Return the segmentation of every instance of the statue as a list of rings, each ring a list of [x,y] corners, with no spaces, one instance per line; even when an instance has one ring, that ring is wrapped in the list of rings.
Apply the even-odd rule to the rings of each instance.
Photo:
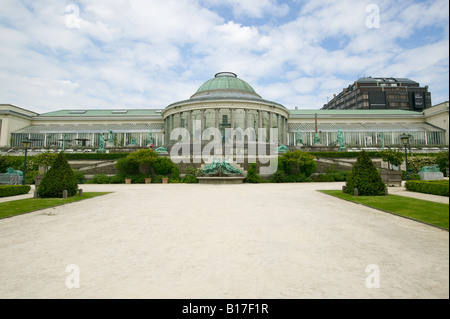
[[[302,141],[300,129],[297,129],[297,134],[296,141],[297,145],[303,145],[303,141]]]
[[[153,138],[152,129],[150,129],[149,132],[149,145],[152,146],[153,146],[154,142],[153,144]]]
[[[421,172],[440,172],[439,168],[437,164],[433,164],[435,165],[428,166],[424,166],[420,171]]]
[[[12,174],[20,176],[23,176],[23,172],[19,170],[15,170],[14,168],[10,167],[8,167],[6,173],[7,174]]]
[[[284,145],[281,145],[276,149],[278,153],[284,153],[290,150],[289,149],[289,148]]]
[[[313,144],[321,144],[321,141],[318,133],[316,131],[314,138]]]
[[[132,137],[130,141],[129,146],[137,146],[136,138],[134,137]]]
[[[159,147],[154,151],[160,154],[168,154],[168,152],[167,148],[160,146],[162,147]]]
[[[101,133],[100,136],[99,150],[103,150],[105,145],[104,141],[105,143],[104,133]]]
[[[344,135],[341,129],[339,127],[337,137],[337,141],[339,145],[339,151],[342,151],[346,149],[345,144],[345,140]]]
[[[208,165],[205,166],[207,167],[203,170],[203,174],[209,175],[213,175],[217,174],[222,177],[222,174],[229,175],[233,175],[242,174],[242,172],[238,169],[234,168],[230,163],[228,163],[227,159],[221,162],[215,158],[214,158],[212,163]]]
[[[109,142],[112,142],[113,144],[114,140],[114,132],[111,130],[109,130]]]
[[[97,153],[103,153],[107,152],[105,150],[105,140],[104,133],[101,133],[100,135],[99,150],[98,148]]]

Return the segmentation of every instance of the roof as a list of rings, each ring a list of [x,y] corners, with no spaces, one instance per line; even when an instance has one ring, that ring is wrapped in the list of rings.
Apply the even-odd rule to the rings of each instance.
[[[38,117],[87,117],[120,117],[126,116],[128,117],[133,116],[137,117],[146,116],[160,116],[162,110],[158,109],[74,109],[70,110],[61,110],[40,114]]]
[[[322,123],[318,122],[318,131],[327,132],[337,132],[339,128],[344,132],[403,132],[426,131],[446,131],[430,124],[424,123],[396,122],[386,123],[381,122],[375,123],[338,123],[340,122],[332,123]],[[290,132],[299,130],[302,132],[315,132],[315,123],[292,123],[288,125]]]
[[[365,78],[360,78],[356,81],[359,83],[378,83],[376,82],[383,83],[401,83],[418,84],[418,83],[409,79],[405,78],[383,78],[379,77],[377,78],[367,77],[363,77]]]
[[[297,110],[289,110],[291,115],[310,115],[314,116],[316,113],[319,117],[321,115],[334,116],[332,115],[347,116],[361,116],[359,115],[365,116],[370,115],[374,116],[379,115],[388,116],[393,115],[416,116],[423,116],[423,113],[414,111],[395,109],[390,109],[362,110],[347,110],[325,109],[319,109],[315,110],[307,109],[299,109]]]
[[[15,133],[43,134],[50,133],[106,133],[111,130],[117,133],[145,132],[149,132],[150,129],[155,132],[159,132],[163,130],[163,123],[137,123],[115,124],[110,123],[106,124],[63,124],[41,125],[31,125],[14,132]]]

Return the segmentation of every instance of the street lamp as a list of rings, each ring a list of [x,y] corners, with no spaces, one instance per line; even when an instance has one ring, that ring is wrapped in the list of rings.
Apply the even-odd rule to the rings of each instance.
[[[404,133],[400,136],[401,141],[403,144],[405,148],[405,155],[406,173],[406,180],[409,180],[409,172],[408,168],[407,153],[407,146],[411,137],[411,135]]]
[[[24,139],[23,141],[22,139],[22,143],[25,150],[24,168],[23,173],[22,185],[25,185],[26,166],[27,150],[27,149],[31,147],[31,145],[32,141],[28,139]]]

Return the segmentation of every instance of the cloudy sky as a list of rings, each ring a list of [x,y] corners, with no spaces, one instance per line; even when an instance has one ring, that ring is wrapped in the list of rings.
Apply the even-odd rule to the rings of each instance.
[[[374,0],[168,0],[0,0],[0,104],[11,104],[41,113],[62,109],[122,108],[163,108],[172,103],[189,98],[201,84],[223,70],[233,72],[246,81],[265,99],[280,103],[288,108],[319,109],[335,94],[361,77],[407,77],[429,87],[434,105],[449,99],[449,0],[418,1]]]

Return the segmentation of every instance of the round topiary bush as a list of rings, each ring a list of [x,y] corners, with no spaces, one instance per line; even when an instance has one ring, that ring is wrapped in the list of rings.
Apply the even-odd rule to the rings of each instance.
[[[359,155],[357,161],[353,167],[352,171],[347,178],[345,193],[353,194],[354,189],[357,188],[358,190],[358,195],[367,196],[382,196],[386,194],[385,192],[386,186],[382,180],[380,174],[374,165],[368,154],[363,150]]]
[[[247,174],[246,181],[250,183],[261,183],[261,178],[258,174],[258,168],[256,163],[251,163],[247,172]]]
[[[65,157],[63,152],[59,153],[51,167],[44,176],[38,187],[38,195],[43,198],[61,198],[63,195],[63,191],[67,189],[67,195],[72,196],[76,194],[78,190],[78,180],[74,172],[68,163]]]

